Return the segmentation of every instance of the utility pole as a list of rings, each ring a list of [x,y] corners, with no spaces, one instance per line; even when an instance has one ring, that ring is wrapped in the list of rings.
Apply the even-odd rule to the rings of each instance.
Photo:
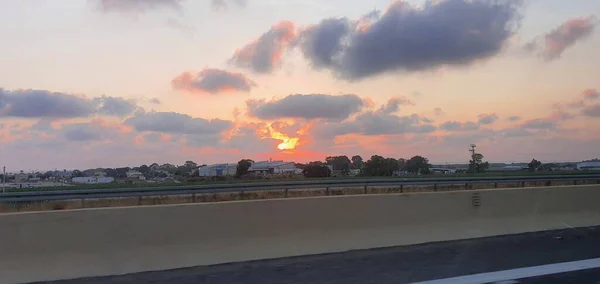
[[[477,174],[476,173],[475,164],[475,156],[476,152],[475,151],[476,145],[474,144],[470,144],[470,147],[469,152],[471,152],[471,163],[473,175]]]
[[[3,171],[2,186],[2,193],[5,193],[5,189],[6,173],[6,168],[7,167],[3,166]]]

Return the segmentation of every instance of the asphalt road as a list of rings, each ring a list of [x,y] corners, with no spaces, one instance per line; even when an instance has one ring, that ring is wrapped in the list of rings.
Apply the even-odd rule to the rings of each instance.
[[[589,227],[496,237],[369,250],[248,262],[140,273],[118,276],[90,278],[50,282],[45,283],[65,284],[170,283],[184,284],[191,283],[229,284],[242,283],[260,284],[273,283],[373,283],[380,284],[417,282],[526,267],[596,258],[600,258],[600,227]],[[600,283],[600,269],[585,270],[527,278],[503,283],[579,283]]]

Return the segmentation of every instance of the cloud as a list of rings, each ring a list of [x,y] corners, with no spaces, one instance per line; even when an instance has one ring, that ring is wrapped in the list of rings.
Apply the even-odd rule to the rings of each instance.
[[[368,111],[357,115],[351,120],[335,123],[337,122],[321,123],[316,125],[314,129],[314,133],[318,139],[328,139],[351,134],[355,134],[369,136],[385,135],[404,134],[420,134],[432,132],[437,128],[429,123],[430,120],[415,114],[402,116],[377,110],[378,111]]]
[[[247,0],[211,0],[211,6],[216,9],[223,9],[228,7],[229,3],[232,3],[237,5],[241,7],[245,7],[247,3]]]
[[[445,113],[440,107],[436,107],[434,110],[435,117],[436,116],[441,116],[445,114]]]
[[[569,48],[578,42],[590,36],[593,32],[597,23],[597,18],[593,16],[570,19],[568,20],[555,29],[547,33],[544,37],[542,42],[539,40],[535,40],[525,45],[525,49],[531,52],[538,52],[545,60],[549,61],[557,59]]]
[[[249,114],[254,117],[269,120],[283,118],[322,119],[343,120],[358,112],[365,106],[365,102],[359,96],[350,94],[338,96],[319,94],[296,94],[290,95],[282,99],[269,101],[261,100],[249,100],[246,102]]]
[[[400,105],[415,105],[415,103],[408,99],[402,97],[398,97],[396,98],[392,98],[388,100],[388,102],[379,109],[380,112],[389,113],[394,113],[400,110]]]
[[[235,92],[250,92],[252,88],[257,86],[256,83],[251,80],[241,73],[237,73],[216,69],[205,69],[197,74],[193,74],[189,72],[184,72],[172,80],[172,87],[177,90],[186,91],[191,93],[210,94],[215,94]]]
[[[102,134],[98,128],[92,128],[89,123],[79,123],[75,124],[72,124],[64,126],[62,128],[64,132],[64,136],[67,140],[72,141],[80,142],[93,141],[98,141],[104,139]]]
[[[511,116],[507,118],[507,120],[512,122],[519,121],[522,119],[520,116]]]
[[[131,126],[138,132],[156,132],[174,134],[187,134],[200,135],[207,134],[212,135],[221,133],[230,128],[234,124],[230,121],[215,119],[210,120],[201,118],[194,118],[188,115],[172,112],[158,112],[153,111],[149,112],[141,112],[130,118],[125,121],[125,124]]]
[[[539,119],[535,119],[524,121],[520,126],[520,128],[525,129],[529,129],[546,130],[555,129],[557,125],[557,122],[553,120],[546,118],[537,118]]]
[[[89,117],[96,114],[100,114],[114,116],[122,116],[130,114],[136,107],[135,102],[116,97],[103,96],[99,98],[91,99],[74,95],[56,92],[51,92],[44,90],[31,90],[33,89],[8,91],[0,88],[0,116],[31,118],[66,118]]]
[[[186,24],[179,20],[174,18],[168,18],[166,22],[168,27],[179,30],[184,33],[193,36],[198,35],[198,30],[192,25],[190,25]]]
[[[456,121],[449,121],[440,125],[440,129],[448,131],[470,131],[479,129],[480,125],[477,123],[471,122],[467,122],[463,123]]]
[[[480,114],[478,117],[478,124],[483,125],[493,124],[495,122],[500,118],[494,113],[492,114]]]
[[[171,9],[177,10],[181,10],[181,3],[184,0],[99,0],[98,4],[101,10],[106,13],[109,12],[119,12],[140,13],[144,13],[151,10],[166,8]]]
[[[156,104],[160,104],[158,105],[162,104],[161,100],[160,100],[157,98],[152,98],[148,100],[149,103]]]
[[[594,100],[600,98],[600,92],[599,92],[595,89],[587,89],[583,91],[583,96],[585,100]]]
[[[582,114],[589,117],[600,117],[600,104],[595,104],[597,105],[594,105],[586,107],[582,110]]]
[[[93,99],[93,101],[98,105],[97,109],[97,113],[112,116],[116,116],[121,117],[126,116],[132,114],[137,107],[136,102],[132,100],[127,100],[123,98],[106,96],[103,95],[102,97]]]
[[[326,19],[302,32],[299,37],[299,45],[304,55],[315,68],[328,68],[341,78],[349,80],[359,80],[385,73],[401,71],[411,72],[428,70],[447,65],[464,66],[481,59],[488,58],[500,52],[507,41],[514,33],[513,24],[517,24],[519,19],[517,9],[521,1],[459,0],[447,0],[426,3],[422,9],[418,9],[403,1],[397,1],[381,16],[375,15],[367,25],[361,25],[361,21],[351,21],[345,18]],[[470,15],[462,17],[456,15]]]
[[[280,66],[282,57],[286,47],[296,36],[296,29],[294,23],[287,21],[281,21],[256,40],[237,50],[235,54],[230,60],[231,63],[239,67],[246,68],[258,73],[270,73],[276,68]]]

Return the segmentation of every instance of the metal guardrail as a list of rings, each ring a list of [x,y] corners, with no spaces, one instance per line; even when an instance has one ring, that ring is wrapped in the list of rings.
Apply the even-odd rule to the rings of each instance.
[[[297,181],[287,182],[260,182],[229,184],[218,184],[138,188],[124,188],[79,190],[75,189],[67,190],[33,191],[0,193],[0,203],[13,203],[43,201],[74,200],[120,198],[205,194],[263,191],[275,191],[299,189],[307,189],[354,188],[363,187],[366,193],[368,187],[394,186],[398,187],[420,185],[434,186],[435,191],[438,185],[463,185],[466,190],[473,184],[493,184],[498,188],[498,184],[519,183],[525,187],[525,183],[540,182],[546,182],[548,186],[553,182],[571,182],[575,184],[579,181],[595,181],[600,184],[600,175],[594,175],[572,175],[509,177],[466,177],[434,178],[404,178],[400,177],[390,178],[331,180]]]

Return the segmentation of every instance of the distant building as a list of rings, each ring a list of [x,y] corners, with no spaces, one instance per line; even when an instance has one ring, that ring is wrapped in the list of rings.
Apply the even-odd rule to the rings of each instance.
[[[134,179],[145,180],[146,178],[140,171],[134,170],[129,170],[126,174],[127,178],[130,179]]]
[[[582,162],[577,164],[576,167],[579,170],[599,171],[600,171],[600,161],[590,161],[588,162]]]
[[[456,173],[456,169],[447,168],[433,167],[429,169],[432,173],[436,173],[447,174]]]
[[[205,177],[228,176],[232,176],[236,174],[237,168],[237,163],[225,163],[223,164],[217,164],[209,165],[201,167],[198,168],[198,173],[200,177]]]
[[[296,174],[296,168],[294,162],[275,161],[262,161],[258,162],[252,164],[248,171],[249,173],[260,174]]]
[[[76,178],[72,178],[72,183],[79,184],[105,184],[114,182],[114,178],[112,177],[74,177]]]

